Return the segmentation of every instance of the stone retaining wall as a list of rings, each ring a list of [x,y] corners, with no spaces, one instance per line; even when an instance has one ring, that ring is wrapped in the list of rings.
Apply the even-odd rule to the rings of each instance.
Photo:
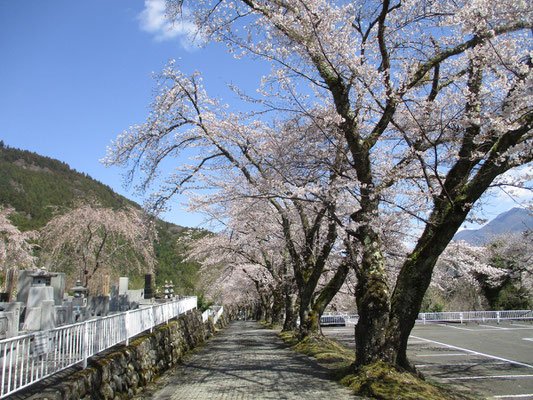
[[[150,383],[163,372],[175,365],[188,351],[203,343],[219,329],[225,327],[232,318],[234,313],[227,308],[215,326],[211,318],[204,326],[200,312],[196,311],[190,312],[164,326],[155,329],[153,333],[143,335],[131,341],[129,346],[117,346],[96,360],[90,359],[87,369],[77,371],[60,382],[47,387],[39,388],[39,393],[33,393],[26,398],[33,400],[51,400],[128,399],[138,392],[140,388]]]

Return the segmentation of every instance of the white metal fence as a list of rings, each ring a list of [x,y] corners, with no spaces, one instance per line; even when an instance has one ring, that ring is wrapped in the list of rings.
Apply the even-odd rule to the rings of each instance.
[[[533,310],[509,310],[507,311],[474,311],[452,312],[444,312],[422,313],[419,314],[418,319],[424,323],[429,322],[459,322],[461,323],[470,321],[479,322],[483,322],[494,321],[499,322],[503,320],[533,320]]]
[[[223,306],[213,306],[202,313],[202,320],[204,324],[208,321],[209,317],[213,317],[213,322],[215,325],[223,312]]]
[[[499,323],[504,320],[533,320],[533,310],[508,310],[504,311],[475,311],[419,313],[418,320],[424,323],[429,322],[459,322],[461,323],[470,321],[475,322],[484,322],[495,321]],[[343,321],[348,325],[355,325],[360,317],[356,314],[326,313],[321,318],[321,325],[325,326],[334,325]]]
[[[86,369],[88,358],[119,343],[129,344],[129,339],[144,331],[151,330],[158,325],[196,308],[197,304],[197,297],[188,297],[174,301],[117,314],[62,327],[47,331],[42,331],[13,338],[0,340],[0,399],[51,375],[81,362]]]
[[[216,310],[214,315],[213,318],[213,322],[216,324],[218,320],[221,316],[223,314],[224,310],[223,306],[216,306],[212,308]]]

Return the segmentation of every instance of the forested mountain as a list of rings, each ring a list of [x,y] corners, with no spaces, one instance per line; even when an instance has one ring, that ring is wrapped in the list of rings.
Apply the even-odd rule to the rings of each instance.
[[[8,147],[0,140],[0,207],[11,207],[16,211],[10,214],[10,221],[21,231],[40,230],[55,217],[62,215],[78,207],[82,204],[95,203],[105,208],[117,209],[127,206],[142,209],[138,204],[116,193],[109,187],[95,180],[86,174],[78,172],[63,162],[31,152]],[[206,231],[178,226],[158,219],[156,225],[159,240],[154,243],[154,250],[157,261],[155,269],[156,284],[162,286],[166,280],[172,280],[176,286],[176,292],[182,294],[195,294],[196,275],[199,267],[197,263],[184,261],[184,243],[177,240],[186,233],[193,239],[205,235]],[[132,274],[130,282],[135,288],[143,285],[142,275]]]
[[[500,214],[480,229],[474,230],[464,230],[457,233],[454,238],[455,241],[462,240],[474,246],[481,246],[491,242],[496,237],[504,234],[525,232],[527,230],[533,230],[533,217],[527,210],[519,208],[514,208],[506,212]]]
[[[43,227],[55,214],[60,213],[72,208],[80,201],[96,201],[104,207],[116,208],[125,205],[139,206],[135,203],[117,194],[109,187],[93,179],[89,176],[72,169],[66,163],[31,152],[7,147],[0,141],[0,204],[9,205],[15,209],[17,213],[12,218],[19,229],[24,230],[31,230]]]

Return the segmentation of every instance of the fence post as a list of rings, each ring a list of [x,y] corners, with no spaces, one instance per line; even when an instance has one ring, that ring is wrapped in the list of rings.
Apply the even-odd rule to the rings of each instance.
[[[84,321],[83,340],[83,347],[82,351],[83,355],[83,369],[87,369],[87,365],[89,346],[89,330],[88,321]]]
[[[126,339],[125,345],[128,346],[129,344],[129,339],[130,337],[128,329],[129,327],[129,317],[130,311],[127,311],[124,315],[124,327]]]
[[[155,319],[154,315],[155,311],[155,307],[153,305],[150,309],[150,333],[152,333],[155,325]]]
[[[462,325],[463,321],[463,314],[461,311],[459,315],[460,315],[460,322]]]
[[[497,323],[500,324],[500,311],[498,311],[496,312],[497,318]]]

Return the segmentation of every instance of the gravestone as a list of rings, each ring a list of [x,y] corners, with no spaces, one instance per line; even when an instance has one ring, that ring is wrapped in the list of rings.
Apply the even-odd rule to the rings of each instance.
[[[54,288],[50,286],[34,286],[29,289],[28,296],[26,304],[26,307],[40,307],[43,301],[51,301],[55,303],[54,298]]]
[[[93,316],[104,316],[109,313],[110,305],[109,296],[88,296],[88,309],[89,313]]]
[[[17,302],[27,303],[29,293],[31,286],[51,286],[54,292],[53,297],[56,305],[61,305],[63,300],[66,286],[66,274],[56,272],[50,273],[42,269],[40,270],[25,270],[19,271],[17,291]]]
[[[10,338],[16,336],[18,333],[18,326],[19,322],[14,312],[7,312],[3,311],[5,312],[0,312],[0,339]]]
[[[18,330],[18,325],[19,325],[21,321],[21,317],[25,304],[24,304],[20,302],[11,302],[9,303],[0,303],[0,307],[3,308],[3,311],[8,312],[13,312],[14,314],[15,321],[17,322],[17,332]]]
[[[127,277],[120,277],[119,280],[119,295],[124,295],[127,293],[129,284],[129,278]]]
[[[146,299],[150,299],[154,297],[153,284],[153,274],[145,274],[145,281],[144,298]]]
[[[65,301],[62,306],[55,306],[56,312],[56,326],[68,325],[73,323],[73,312],[72,301]]]
[[[56,327],[56,312],[54,300],[44,300],[41,304],[41,330],[48,330],[52,329]]]
[[[22,329],[25,331],[37,331],[41,330],[41,317],[42,311],[41,307],[26,307],[24,324]]]

